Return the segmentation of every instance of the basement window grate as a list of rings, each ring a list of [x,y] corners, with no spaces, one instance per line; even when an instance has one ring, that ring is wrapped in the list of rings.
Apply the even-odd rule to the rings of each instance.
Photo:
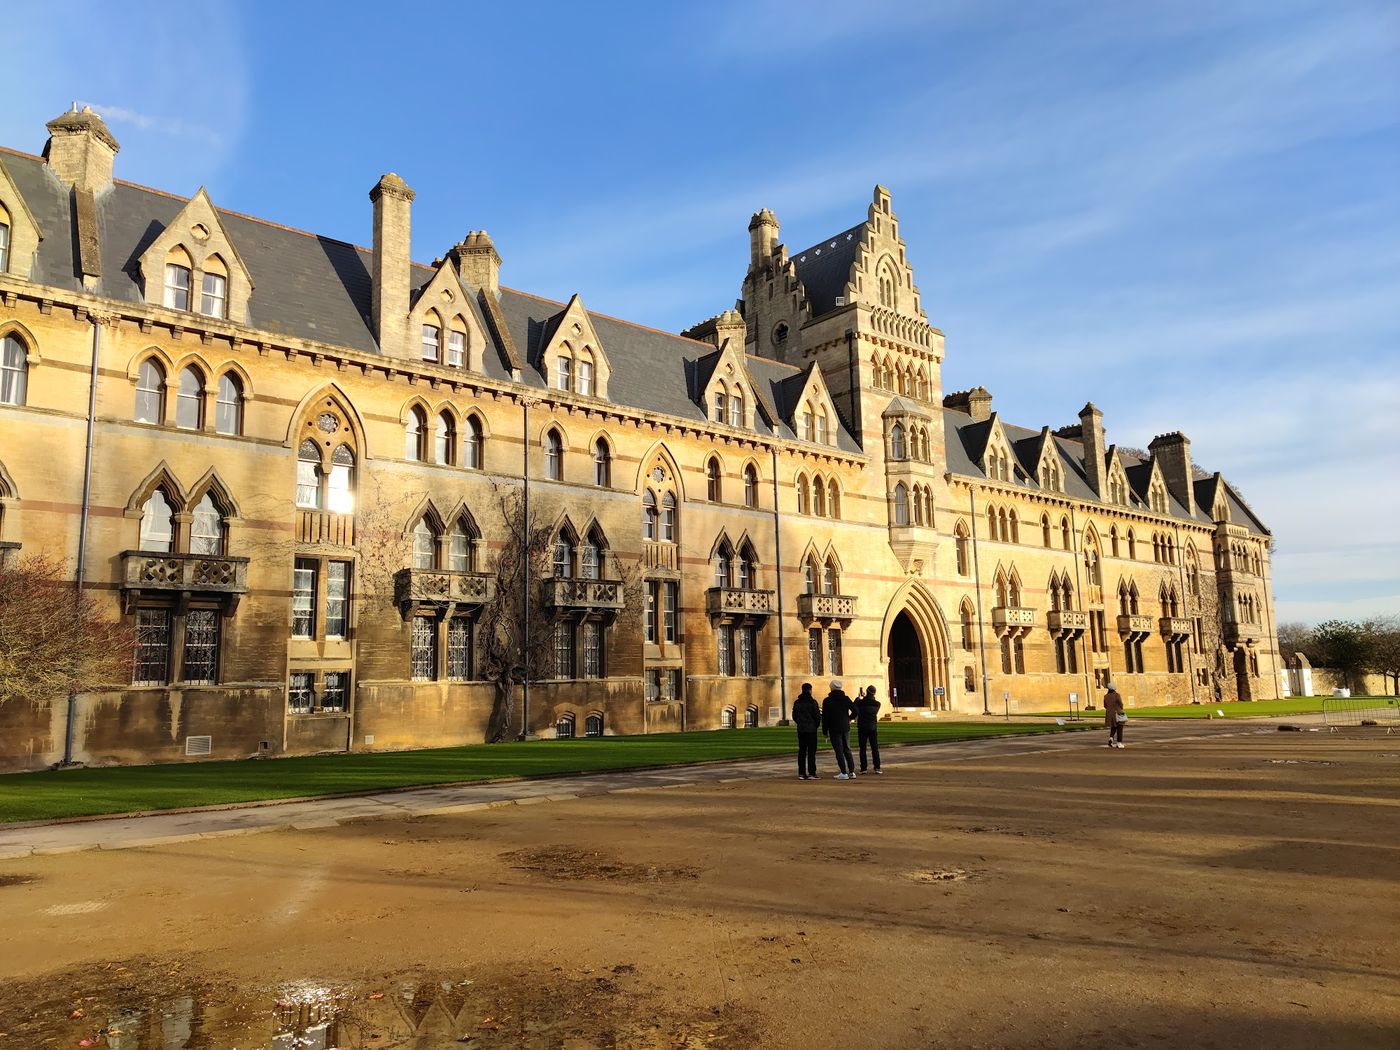
[[[185,756],[209,756],[212,751],[212,737],[208,735],[200,736],[187,736],[185,743]]]

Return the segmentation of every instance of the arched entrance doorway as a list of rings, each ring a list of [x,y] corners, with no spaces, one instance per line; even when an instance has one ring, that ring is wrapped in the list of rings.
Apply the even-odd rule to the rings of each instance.
[[[900,612],[892,624],[889,634],[887,655],[890,672],[889,692],[891,707],[926,707],[928,702],[925,690],[925,657],[916,627],[906,612]]]

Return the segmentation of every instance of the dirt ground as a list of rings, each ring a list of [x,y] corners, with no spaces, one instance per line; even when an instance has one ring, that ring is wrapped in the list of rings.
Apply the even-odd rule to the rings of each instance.
[[[0,1049],[87,1046],[135,1050],[363,1047],[733,1048],[998,1047],[1400,1047],[1400,738],[1262,732],[1109,750],[1086,738],[1063,738],[1048,753],[941,761],[936,749],[890,754],[886,774],[849,783],[780,779],[626,794],[474,813],[0,862]]]

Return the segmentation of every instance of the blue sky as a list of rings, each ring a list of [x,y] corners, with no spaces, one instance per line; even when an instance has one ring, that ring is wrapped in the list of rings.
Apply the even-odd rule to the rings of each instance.
[[[732,304],[747,261],[747,217],[760,206],[775,209],[793,251],[862,220],[874,183],[889,185],[930,320],[947,333],[946,391],[982,382],[1008,420],[1032,427],[1070,423],[1087,398],[1102,407],[1111,441],[1143,447],[1159,431],[1183,429],[1199,463],[1229,476],[1276,532],[1275,582],[1281,620],[1400,611],[1400,8],[1392,2],[1056,2],[600,4],[225,5],[12,2],[7,62],[0,66],[0,143],[39,152],[46,122],[76,98],[99,108],[122,143],[118,176],[187,195],[205,184],[218,205],[362,244],[370,240],[368,189],[383,171],[396,170],[415,188],[414,257],[428,261],[475,227],[490,230],[504,258],[505,283],[663,328],[681,329]]]

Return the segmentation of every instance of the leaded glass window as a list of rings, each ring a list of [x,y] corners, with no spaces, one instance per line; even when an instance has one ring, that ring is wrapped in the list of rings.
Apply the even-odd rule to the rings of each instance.
[[[435,618],[430,616],[414,616],[412,623],[411,652],[411,676],[414,681],[430,681],[436,678],[437,652],[437,626]]]
[[[23,343],[15,336],[9,335],[3,338],[3,347],[0,347],[0,403],[11,405],[24,405],[26,400],[27,376],[27,352]]]
[[[575,675],[575,643],[574,622],[563,621],[556,624],[554,634],[554,643],[556,672],[555,677],[562,679],[573,679]]]
[[[431,570],[435,568],[436,558],[436,537],[431,526],[425,518],[420,518],[413,530],[412,539],[412,552],[413,568],[420,570]]]
[[[663,612],[664,636],[666,642],[671,643],[675,642],[677,637],[677,619],[678,583],[673,581],[663,582],[663,597],[664,601]]]
[[[811,628],[808,633],[808,674],[822,674],[822,631],[818,628]]]
[[[190,541],[190,550],[192,554],[211,555],[219,555],[223,553],[224,543],[224,527],[222,515],[210,494],[206,493],[196,506],[192,517]]]
[[[323,688],[320,699],[320,710],[325,711],[345,712],[348,708],[348,694],[349,672],[327,672],[324,676]]]
[[[741,626],[737,630],[739,649],[739,673],[744,676],[753,676],[756,672],[755,629],[749,626]]]
[[[837,630],[828,630],[827,636],[828,672],[833,675],[839,675],[843,673],[842,662],[842,633]]]
[[[465,681],[470,679],[472,674],[472,621],[463,617],[454,617],[447,622],[447,678],[452,681]]]
[[[148,358],[139,366],[135,406],[135,421],[158,424],[163,421],[163,391],[165,376],[163,368],[153,359]]]
[[[729,625],[721,625],[717,631],[717,653],[718,673],[722,675],[733,675],[734,669],[732,657],[733,627]]]
[[[218,611],[213,609],[191,609],[186,613],[183,664],[183,674],[185,682],[193,684],[214,685],[217,680],[220,626],[220,617]]]
[[[326,606],[326,637],[337,639],[346,637],[347,632],[351,563],[343,561],[333,561],[328,564]]]
[[[136,615],[135,654],[133,672],[133,686],[166,685],[169,679],[171,612],[167,609],[139,609]]]
[[[305,672],[297,672],[290,675],[288,690],[288,708],[291,713],[303,714],[311,712],[314,705],[314,674]]]
[[[603,632],[601,623],[591,620],[583,622],[583,678],[600,678],[603,673],[602,642]]]
[[[294,583],[292,601],[293,624],[292,635],[297,638],[313,638],[315,631],[315,609],[318,562],[306,559],[297,559],[294,570]]]
[[[331,470],[328,481],[327,501],[329,510],[335,513],[348,514],[353,511],[353,471],[355,460],[354,454],[347,445],[341,444],[333,452]]]
[[[315,442],[308,439],[301,444],[298,452],[296,498],[296,505],[301,508],[316,509],[321,506],[320,473],[320,452]]]
[[[146,552],[165,553],[172,551],[174,535],[172,514],[173,510],[163,491],[157,488],[143,505],[139,541],[139,549]]]

